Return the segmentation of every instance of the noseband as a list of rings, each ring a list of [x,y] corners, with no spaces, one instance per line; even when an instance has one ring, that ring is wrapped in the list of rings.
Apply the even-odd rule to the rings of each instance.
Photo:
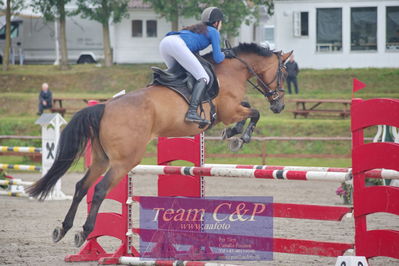
[[[271,101],[269,98],[269,102],[273,102],[279,100],[280,96],[278,92],[283,92],[285,91],[281,83],[283,72],[285,68],[285,66],[282,61],[280,53],[274,53],[277,55],[278,59],[278,64],[279,62],[278,68],[274,77],[269,83],[265,83],[260,77],[248,63],[242,59],[236,56],[233,57],[235,58],[245,65],[250,73],[254,76],[255,76],[260,86],[259,87],[256,83],[255,85],[250,79],[246,80],[252,85],[254,89],[258,90],[261,94],[268,98],[269,97],[271,97]],[[270,86],[277,78],[277,86],[276,90],[271,90]]]

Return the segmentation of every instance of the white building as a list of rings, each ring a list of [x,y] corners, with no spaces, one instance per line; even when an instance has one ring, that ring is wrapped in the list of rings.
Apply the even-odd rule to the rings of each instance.
[[[111,24],[111,45],[113,48],[113,59],[115,63],[148,63],[161,62],[162,60],[160,56],[158,47],[161,40],[167,33],[171,31],[171,23],[162,18],[152,10],[149,4],[144,3],[141,1],[131,1],[129,4],[129,18],[123,19],[119,24]],[[195,18],[191,19],[179,19],[179,27],[195,23]]]
[[[129,4],[129,18],[123,19],[121,23],[115,24],[111,24],[111,44],[113,48],[113,58],[115,63],[147,63],[162,62],[158,47],[160,42],[165,35],[171,31],[171,23],[162,18],[154,12],[150,5],[139,0],[132,0]],[[240,29],[240,33],[237,39],[236,43],[241,42],[259,42],[262,40],[260,28],[252,24],[248,26],[243,23]],[[194,18],[179,18],[179,28],[200,22]],[[268,16],[262,15],[262,25],[267,23]]]
[[[235,43],[244,42],[269,43],[272,48],[285,51],[293,50],[300,67],[320,69],[327,68],[392,67],[399,67],[399,0],[392,0],[274,0],[275,6],[274,17],[269,17],[265,9],[261,8],[259,24],[242,25]],[[111,23],[111,45],[113,49],[113,59],[115,63],[151,63],[162,62],[158,48],[160,41],[171,28],[171,23],[162,18],[152,10],[149,4],[145,3],[141,0],[131,0],[129,4],[129,17],[116,24]],[[102,47],[102,35],[101,26],[98,22],[90,21],[79,27],[97,36],[98,47]],[[179,28],[199,22],[194,18],[181,18],[179,22]],[[67,36],[68,41],[74,40],[75,30],[71,28],[73,32]],[[90,24],[97,24],[97,30],[88,29]],[[69,50],[74,45],[68,43]],[[90,40],[88,33],[85,39]],[[43,39],[47,43],[53,42]]]
[[[389,67],[399,67],[399,0],[337,0],[333,1],[321,0],[275,0],[275,14],[272,18],[266,15],[266,10],[261,9],[259,25],[242,25],[235,43],[244,42],[269,43],[272,48],[285,51],[294,50],[298,62],[301,68],[313,68],[317,69],[332,68]],[[129,7],[130,19],[125,19],[120,23],[112,26],[111,40],[114,51],[114,62],[119,63],[146,63],[162,61],[158,51],[159,42],[167,32],[171,31],[171,24],[154,12],[148,4],[144,4],[139,0],[131,0]],[[188,19],[182,18],[179,22],[180,27],[196,23],[196,18]]]
[[[275,28],[274,35],[276,47],[285,51],[293,49],[297,60],[301,68],[313,68],[317,69],[332,68],[391,67],[399,67],[399,0],[353,0],[349,1],[341,0],[330,1],[324,0],[275,0]]]

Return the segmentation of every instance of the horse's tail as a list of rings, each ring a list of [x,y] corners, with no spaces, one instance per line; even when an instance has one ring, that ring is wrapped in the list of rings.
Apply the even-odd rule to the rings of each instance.
[[[99,137],[100,122],[102,118],[105,106],[104,104],[100,104],[88,107],[87,107],[76,113],[62,132],[59,140],[57,152],[54,163],[46,174],[26,190],[30,196],[44,200],[55,185],[57,181],[61,178],[76,160],[81,156],[85,149],[87,143],[89,139],[95,139]]]

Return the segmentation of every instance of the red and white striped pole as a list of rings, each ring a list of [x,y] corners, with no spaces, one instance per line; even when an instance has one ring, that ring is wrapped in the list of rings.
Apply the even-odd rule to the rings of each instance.
[[[350,180],[350,174],[343,172],[327,172],[305,171],[293,171],[275,170],[253,169],[222,168],[218,167],[191,167],[169,166],[145,165],[139,165],[132,169],[130,174],[151,174],[155,175],[166,174],[176,174],[188,176],[211,176],[237,178],[254,178],[271,179],[294,180],[308,180],[329,181],[342,182]]]

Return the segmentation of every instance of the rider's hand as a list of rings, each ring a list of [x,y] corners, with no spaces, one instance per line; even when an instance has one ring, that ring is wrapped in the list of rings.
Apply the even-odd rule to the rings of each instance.
[[[223,51],[225,56],[225,58],[232,59],[230,58],[234,58],[236,57],[235,54],[232,49],[227,49]]]

